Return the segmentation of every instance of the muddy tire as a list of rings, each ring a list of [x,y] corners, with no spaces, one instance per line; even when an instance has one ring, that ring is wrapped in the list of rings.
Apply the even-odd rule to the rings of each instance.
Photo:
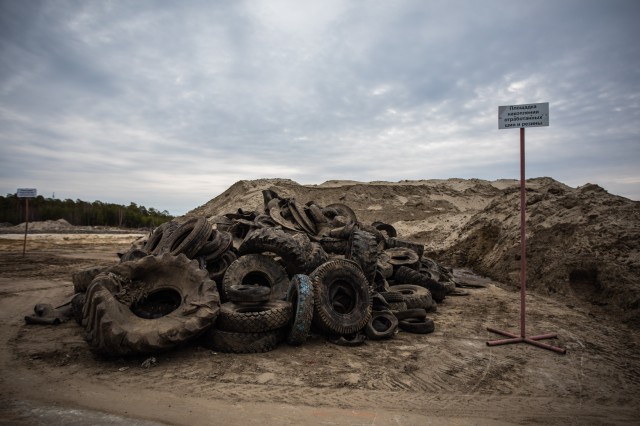
[[[222,296],[222,282],[228,268],[237,258],[236,254],[230,250],[224,253],[214,261],[206,261],[206,268],[209,273],[209,278],[215,281]]]
[[[424,318],[428,315],[425,309],[419,308],[415,308],[413,309],[407,309],[403,311],[398,311],[394,313],[394,314],[399,321],[411,318],[420,318],[418,319]]]
[[[419,258],[422,258],[424,251],[424,244],[415,243],[410,241],[403,240],[393,237],[391,238],[387,238],[385,244],[385,248],[407,248],[413,250],[417,254]]]
[[[397,330],[398,326],[398,320],[393,313],[386,311],[381,311],[377,312],[373,312],[371,318],[365,328],[365,335],[371,340],[380,340],[389,338],[393,336]]]
[[[324,263],[330,260],[328,253],[324,250],[320,243],[315,242],[311,242],[311,249],[307,256],[307,260],[305,269],[306,273],[310,273],[318,267]]]
[[[404,300],[404,295],[398,292],[393,292],[387,291],[389,292],[380,292],[379,294],[389,303],[403,302]]]
[[[84,305],[86,297],[86,293],[76,293],[71,300],[71,311],[74,319],[78,325],[82,325],[82,317]]]
[[[124,355],[152,353],[170,349],[198,336],[214,323],[219,311],[219,297],[214,282],[209,279],[206,271],[199,269],[197,260],[191,261],[183,254],[176,256],[167,254],[160,256],[148,256],[136,262],[126,262],[110,268],[108,273],[101,274],[94,279],[87,292],[83,312],[82,324],[85,330],[85,339],[93,351],[110,355]],[[151,310],[152,305],[161,307],[163,311],[155,314],[153,319],[143,318],[133,311]],[[144,285],[146,289],[140,298],[123,302],[123,295],[134,294]],[[169,308],[165,309],[167,300],[172,302]],[[152,304],[159,299],[162,303]]]
[[[207,242],[213,230],[211,224],[203,217],[195,217],[188,220],[177,228],[169,237],[164,245],[160,248],[161,252],[168,252],[175,256],[180,254],[184,254],[189,258],[194,258],[196,254]]]
[[[423,318],[409,318],[399,321],[399,328],[405,331],[417,334],[427,334],[431,333],[435,330],[435,326],[433,320],[425,317]]]
[[[374,235],[368,232],[356,230],[350,234],[346,255],[346,258],[355,261],[361,268],[370,286],[373,285],[375,278],[377,264],[378,250],[378,244]]]
[[[351,261],[342,259],[336,259],[325,263],[316,269],[310,276],[314,291],[314,325],[325,332],[340,335],[352,334],[362,330],[371,317],[371,305],[370,294],[367,280],[358,265]]]
[[[403,266],[416,270],[419,268],[419,258],[416,252],[408,248],[399,247],[395,248],[390,248],[385,250],[384,253],[390,258],[386,261],[394,267],[394,271]]]
[[[269,287],[271,289],[270,296],[270,300],[284,300],[289,286],[289,279],[286,270],[275,260],[271,257],[260,254],[248,254],[238,258],[229,265],[224,276],[222,287],[222,291],[226,300],[229,300],[228,289],[234,285],[257,285]]]
[[[298,346],[304,343],[308,337],[312,322],[314,307],[313,283],[307,275],[297,274],[292,279],[286,296],[286,300],[291,303],[293,312],[292,320],[287,330],[286,339],[287,343],[294,346]]]
[[[74,288],[74,293],[82,293],[86,292],[89,286],[95,277],[99,274],[107,270],[110,267],[92,267],[85,269],[81,270],[72,274],[72,281]]]
[[[442,284],[419,272],[411,268],[403,267],[398,268],[395,274],[396,281],[404,283],[418,285],[427,288],[431,293],[433,300],[439,303],[443,301],[446,295],[447,291],[446,287]]]
[[[212,328],[208,330],[200,341],[201,345],[212,350],[224,353],[235,353],[239,354],[254,353],[264,353],[276,349],[283,336],[283,332],[281,329],[258,333],[230,332]]]
[[[254,231],[248,235],[239,247],[239,255],[254,254],[258,254],[268,252],[278,255],[282,260],[288,273],[290,277],[305,270],[306,257],[303,249],[297,241],[290,235],[281,230],[273,228],[261,228]]]
[[[220,308],[220,312],[217,320],[216,327],[221,330],[234,332],[257,333],[278,329],[284,327],[290,322],[292,315],[292,308],[289,302],[281,300],[274,300],[255,306],[247,306],[231,302],[223,303]]]
[[[397,292],[403,295],[403,297],[408,309],[418,308],[429,309],[433,303],[433,299],[430,291],[424,287],[418,285],[408,284],[402,284],[398,285],[390,286],[389,291],[392,292]]]
[[[319,242],[323,249],[328,253],[343,255],[345,254],[348,246],[348,241],[344,239],[335,238],[331,237],[322,237]]]
[[[257,285],[232,285],[226,289],[228,299],[231,302],[243,304],[244,303],[262,303],[266,302],[270,299],[271,289],[270,287]]]
[[[161,246],[163,242],[165,242],[171,234],[173,232],[179,227],[178,223],[174,221],[170,221],[162,224],[155,228],[142,248],[146,252],[150,254],[157,254],[156,249]]]
[[[131,261],[134,261],[142,258],[148,256],[148,253],[142,249],[132,248],[120,256],[120,263]]]

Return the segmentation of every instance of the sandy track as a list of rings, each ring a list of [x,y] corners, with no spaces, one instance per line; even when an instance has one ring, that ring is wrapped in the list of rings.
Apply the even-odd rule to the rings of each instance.
[[[537,424],[633,424],[640,416],[640,336],[612,322],[596,307],[577,300],[555,300],[531,294],[527,297],[529,334],[557,332],[560,338],[548,342],[568,348],[565,356],[527,345],[488,347],[486,341],[500,337],[486,331],[487,325],[516,333],[519,326],[519,294],[487,281],[487,288],[470,290],[469,297],[448,297],[433,316],[437,331],[426,336],[400,332],[394,339],[350,348],[329,344],[319,335],[297,349],[286,345],[266,354],[239,355],[216,353],[193,345],[155,356],[157,363],[146,369],[140,366],[146,358],[106,359],[92,355],[82,337],[82,329],[73,322],[55,326],[25,326],[23,318],[39,302],[62,304],[72,296],[71,273],[78,268],[116,263],[115,252],[126,248],[121,239],[112,245],[97,237],[62,245],[57,237],[31,246],[25,258],[21,256],[22,242],[0,238],[0,363],[3,373],[0,382],[0,403],[4,421],[13,424],[70,423],[62,420],[76,409],[84,423],[111,424],[149,421],[174,424],[472,424],[530,423]]]

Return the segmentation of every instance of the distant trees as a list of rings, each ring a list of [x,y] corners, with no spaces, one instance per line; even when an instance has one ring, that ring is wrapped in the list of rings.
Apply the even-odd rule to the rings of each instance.
[[[127,206],[96,201],[92,203],[80,200],[74,201],[70,199],[63,200],[40,196],[29,199],[29,221],[39,221],[64,219],[72,225],[85,226],[107,226],[131,228],[155,227],[174,218],[166,210],[161,212],[153,208],[147,208],[132,202]],[[7,194],[6,198],[0,195],[0,222],[10,223],[15,225],[25,221],[25,216],[24,200],[19,198],[14,194]]]

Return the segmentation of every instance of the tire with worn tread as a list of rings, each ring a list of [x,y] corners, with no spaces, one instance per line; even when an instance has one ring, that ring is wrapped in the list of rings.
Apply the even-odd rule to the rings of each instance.
[[[399,326],[402,330],[413,333],[418,334],[427,334],[431,333],[435,330],[435,326],[433,320],[425,317],[423,318],[410,318],[404,319],[399,321]]]
[[[234,353],[238,354],[255,353],[264,353],[276,349],[279,343],[282,341],[283,333],[282,329],[268,331],[257,333],[250,333],[223,331],[212,327],[203,337],[200,341],[201,345],[212,350],[224,353]]]
[[[196,254],[207,242],[213,230],[211,224],[203,217],[193,217],[182,224],[170,235],[166,242],[161,248],[175,256],[179,254],[185,254],[189,259],[193,258]]]
[[[287,294],[286,299],[292,306],[293,313],[291,323],[287,330],[286,339],[287,343],[294,346],[298,346],[304,343],[309,335],[313,316],[314,306],[314,301],[313,284],[308,275],[298,274],[292,278]]]
[[[247,306],[231,302],[223,303],[220,307],[220,312],[216,323],[216,327],[221,330],[234,332],[257,333],[278,329],[284,327],[290,322],[292,315],[292,310],[291,303],[281,300],[272,300],[256,306]]]
[[[232,285],[226,289],[227,296],[230,302],[239,303],[262,303],[266,302],[270,299],[271,289],[270,287],[257,285]]]
[[[379,311],[377,312],[373,312],[371,318],[365,328],[365,335],[371,340],[380,340],[389,338],[393,336],[397,330],[398,326],[398,320],[394,314],[388,311]]]
[[[378,244],[374,235],[368,232],[359,230],[354,230],[351,234],[348,243],[346,258],[355,261],[361,268],[370,286],[374,283],[377,264],[378,252]]]
[[[343,259],[336,259],[327,262],[316,269],[310,276],[314,291],[314,312],[313,323],[320,329],[326,332],[341,335],[355,333],[363,329],[371,315],[371,304],[369,286],[366,278],[357,263]]]
[[[239,257],[228,266],[222,284],[222,291],[226,299],[229,300],[228,289],[233,285],[257,285],[266,286],[271,289],[270,300],[284,300],[289,286],[289,279],[286,270],[272,257],[261,254],[249,254]]]
[[[184,254],[176,256],[167,254],[160,256],[149,256],[134,262],[122,263],[97,276],[92,282],[87,291],[83,310],[82,324],[85,330],[85,339],[93,351],[111,355],[124,355],[152,353],[170,349],[198,336],[214,323],[219,311],[219,296],[214,282],[210,280],[206,271],[200,269],[197,260],[190,261]],[[133,308],[154,297],[171,298],[176,306],[171,306],[172,311],[164,312],[153,319],[142,318],[134,313]],[[122,301],[124,297],[135,295],[137,290],[144,290],[137,300]]]
[[[403,295],[405,303],[407,304],[408,309],[417,308],[429,309],[433,303],[433,299],[431,293],[427,288],[413,284],[401,284],[390,286],[389,292],[397,292]]]
[[[276,253],[282,260],[289,276],[304,272],[306,261],[307,260],[303,249],[297,241],[290,235],[281,230],[273,228],[261,228],[253,231],[246,237],[240,246],[238,251],[240,255],[253,254],[258,254],[266,252]]]

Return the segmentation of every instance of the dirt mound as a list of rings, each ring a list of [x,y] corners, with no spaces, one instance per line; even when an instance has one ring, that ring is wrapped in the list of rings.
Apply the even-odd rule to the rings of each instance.
[[[64,219],[59,219],[57,220],[49,220],[43,221],[29,222],[28,227],[28,231],[62,231],[71,230],[76,228]],[[4,228],[4,230],[11,230],[17,232],[24,232],[26,224],[23,221],[23,223],[10,227]]]
[[[527,287],[546,294],[572,295],[597,305],[610,306],[614,310],[620,309],[625,312],[625,320],[638,324],[640,293],[640,203],[610,194],[597,185],[590,184],[574,189],[551,180],[536,188],[527,187]],[[441,253],[441,257],[456,265],[465,265],[513,287],[520,285],[520,235],[519,190],[507,189],[484,209],[473,216],[463,228],[458,241],[452,246]]]
[[[302,203],[314,201],[319,204],[344,203],[353,209],[359,220],[368,223],[379,221],[393,224],[401,238],[424,244],[426,253],[456,267],[471,267],[483,274],[512,287],[519,286],[520,251],[519,180],[497,180],[461,179],[379,182],[329,181],[319,185],[301,185],[288,179],[261,179],[250,181],[239,181],[222,194],[187,214],[210,217],[238,210],[261,210],[263,205],[262,190],[270,189],[285,197],[295,198]],[[623,311],[625,321],[638,325],[640,295],[640,202],[609,194],[597,185],[588,184],[576,189],[549,178],[527,179],[527,287],[545,294],[574,295],[613,312]]]

